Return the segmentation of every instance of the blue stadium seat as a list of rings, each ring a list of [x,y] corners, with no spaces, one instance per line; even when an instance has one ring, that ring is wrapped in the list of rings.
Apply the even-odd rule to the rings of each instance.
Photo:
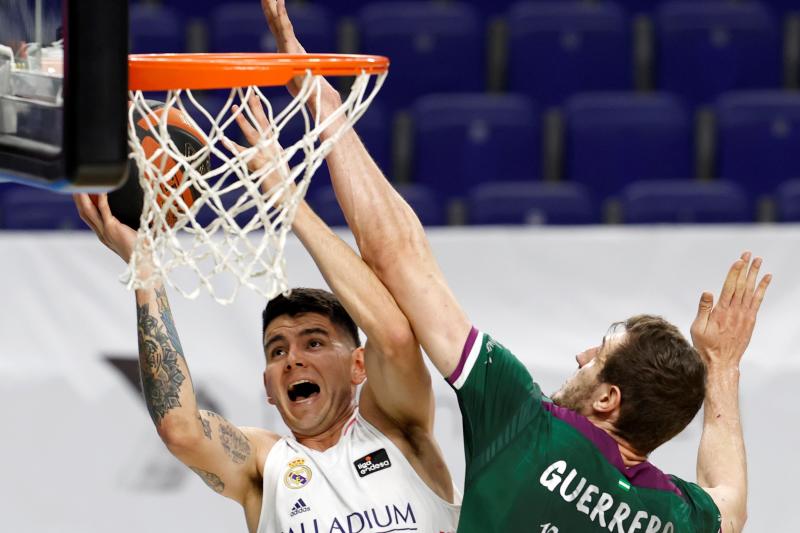
[[[720,98],[716,105],[718,132],[718,175],[722,178],[734,181],[743,185],[753,194],[771,193],[778,184],[789,179],[800,178],[800,94],[776,91],[733,92]]]
[[[796,0],[768,0],[766,3],[774,9],[776,13],[783,15],[796,14],[800,14],[800,3]]]
[[[186,30],[184,21],[180,15],[172,8],[148,4],[136,4],[130,6],[129,15],[129,29],[130,49],[131,53],[181,53],[186,51]]]
[[[276,52],[276,43],[268,27],[259,2],[247,2],[224,3],[212,11],[209,24],[209,48],[211,52]],[[308,4],[291,4],[286,7],[296,34],[306,50],[313,53],[335,53],[337,48],[334,20],[325,8]]]
[[[378,3],[367,6],[359,13],[360,48],[364,53],[384,55],[391,59],[391,81],[382,87],[382,97],[391,109],[401,108],[410,104],[415,98],[428,93],[461,91],[477,91],[485,89],[485,40],[483,24],[473,7],[463,3],[442,3],[410,1]]]
[[[778,188],[775,194],[775,201],[778,220],[782,222],[800,222],[800,179],[795,179],[784,183]]]
[[[2,219],[1,228],[12,230],[40,230],[87,229],[86,224],[79,218],[72,196],[29,187],[4,185],[5,190],[0,197],[0,215]]]
[[[628,18],[617,4],[592,4],[576,1],[523,2],[515,5],[508,13],[509,36],[509,90],[529,94],[542,105],[557,105],[573,93],[600,90],[625,90],[633,88],[633,77],[630,22]]]
[[[728,182],[702,182],[691,180],[657,180],[633,183],[626,187],[621,194],[623,217],[626,223],[706,223],[753,222],[753,212],[744,190],[735,184]]]
[[[370,4],[375,3],[375,0],[313,0],[314,4],[322,5],[328,8],[332,12],[342,16],[349,16],[354,15],[362,8]]]
[[[566,131],[566,175],[568,179],[586,184],[599,200],[617,192],[626,184],[643,179],[671,178],[677,176],[691,176],[693,156],[692,125],[689,114],[680,101],[672,95],[655,93],[646,95],[631,93],[592,93],[575,96],[568,100],[564,108]]]
[[[193,18],[206,18],[214,9],[220,5],[220,0],[161,0],[161,4],[174,9],[184,14],[185,16]]]
[[[454,94],[427,95],[414,104],[412,115],[414,123],[414,180],[435,189],[443,198],[465,196],[470,188],[482,182],[538,179],[541,173],[540,120],[538,112],[533,103],[524,96],[514,95]]]
[[[729,90],[779,87],[782,79],[781,44],[782,29],[767,7],[758,2],[704,2],[680,0],[663,4],[657,11],[656,26],[658,47],[657,60],[658,88],[680,94],[689,104],[707,104],[721,93]]]
[[[391,138],[392,128],[391,119],[382,100],[375,99],[356,124],[355,129],[373,159],[388,177],[392,171],[391,160]],[[302,115],[298,114],[291,119],[281,131],[280,137],[282,146],[287,146],[299,140],[305,134],[305,126]],[[322,164],[314,175],[309,186],[309,195],[320,189],[330,185],[330,175],[326,164]],[[275,113],[279,113],[290,103],[291,99],[281,87],[281,95],[269,96]],[[302,158],[304,154],[299,153],[291,160],[294,164]]]
[[[651,0],[615,0],[615,2],[623,7],[629,14],[634,15],[642,13],[651,13],[658,6],[658,2]]]
[[[425,186],[402,184],[404,185],[395,185],[396,189],[414,210],[423,225],[428,226],[446,224],[445,211],[433,192]],[[330,226],[347,226],[346,221],[331,186],[319,190],[309,197],[309,203],[320,217]]]
[[[480,185],[471,191],[467,204],[467,218],[470,224],[482,225],[491,224],[587,224],[599,222],[598,212],[586,188],[578,184],[570,183],[540,183],[504,182]]]

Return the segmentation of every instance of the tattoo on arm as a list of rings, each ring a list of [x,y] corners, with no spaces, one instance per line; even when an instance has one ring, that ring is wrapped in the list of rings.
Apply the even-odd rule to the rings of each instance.
[[[202,425],[205,438],[209,439],[210,441],[212,438],[212,433],[210,425],[210,422],[201,415],[197,415]]]
[[[249,442],[246,436],[236,427],[220,417],[219,422],[219,428],[220,440],[226,453],[234,463],[243,464],[248,459],[251,450]]]
[[[179,364],[184,357],[164,288],[159,288],[156,292],[160,321],[150,313],[150,304],[137,305],[137,317],[142,389],[150,416],[157,426],[170,410],[181,406],[179,399],[181,386],[186,379]]]
[[[224,491],[225,485],[223,481],[216,475],[198,468],[190,467],[190,469],[196,473],[211,489],[218,493],[222,493]]]

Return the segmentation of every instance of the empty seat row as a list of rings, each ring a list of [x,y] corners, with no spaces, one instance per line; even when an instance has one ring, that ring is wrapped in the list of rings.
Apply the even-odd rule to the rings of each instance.
[[[327,8],[336,15],[355,15],[364,7],[370,4],[374,4],[377,0],[306,0],[301,3]],[[207,13],[224,3],[217,0],[161,0],[161,4],[173,7],[185,13],[192,15]],[[474,6],[482,15],[495,15],[504,13],[519,0],[470,0],[470,4]],[[631,13],[651,13],[667,0],[613,0],[618,4],[622,6]],[[800,11],[800,5],[794,0],[761,0],[775,12],[781,14],[791,13]],[[732,3],[750,0],[696,0],[697,3],[704,3],[726,1]],[[588,3],[604,3],[609,0],[584,0]],[[288,0],[290,5],[295,2]],[[443,0],[430,0],[440,2]]]
[[[731,182],[719,181],[675,180],[642,181],[630,184],[618,192],[621,222],[632,224],[669,223],[746,223],[756,221],[756,206],[743,188]],[[474,225],[499,224],[535,224],[539,225],[596,224],[604,220],[603,207],[585,186],[574,183],[539,183],[502,182],[479,185],[465,195],[465,222]],[[430,188],[418,185],[398,185],[397,189],[415,211],[424,225],[440,225],[447,221],[447,212],[444,205]],[[784,183],[775,192],[775,219],[784,222],[800,222],[800,179]],[[346,223],[332,190],[328,187],[311,196],[309,202],[327,223],[334,226],[342,226]]]
[[[505,72],[503,85],[510,91],[528,94],[544,105],[555,105],[574,92],[598,90],[625,90],[634,88],[637,69],[645,69],[657,87],[678,94],[691,105],[706,103],[722,92],[737,89],[782,87],[784,77],[782,36],[784,32],[780,19],[762,2],[700,2],[693,0],[675,0],[663,3],[653,16],[655,32],[634,32],[633,17],[615,2],[590,3],[573,0],[516,2],[505,14],[507,32],[491,33],[508,46],[501,65],[487,69],[487,25],[473,5],[456,2],[388,2],[367,4],[358,14],[358,51],[389,56],[392,62],[390,77],[382,92],[391,109],[407,106],[419,95],[437,92],[485,90],[489,84],[486,72]],[[252,1],[219,5],[208,16],[208,47],[214,52],[273,51],[276,44],[270,36],[258,2]],[[147,4],[131,7],[132,50],[139,52],[185,51],[184,31],[176,11]],[[338,51],[336,20],[328,9],[314,4],[292,4],[289,8],[297,34],[310,52]],[[650,46],[655,46],[652,63],[634,62],[634,57],[646,57]]]
[[[754,206],[742,188],[730,182],[703,182],[692,180],[657,180],[632,183],[619,192],[621,222],[632,224],[673,223],[746,223],[756,220]],[[602,222],[602,209],[585,187],[572,183],[533,183],[505,182],[480,185],[468,192],[465,204],[466,222],[473,225],[502,224],[556,225],[595,224]],[[80,219],[70,196],[22,186],[0,185],[0,229],[15,230],[65,230],[88,229]],[[447,210],[431,189],[418,185],[397,185],[398,192],[409,202],[425,226],[443,225],[448,222]],[[776,190],[776,219],[785,222],[800,222],[800,180],[791,180]],[[330,187],[314,193],[308,200],[322,218],[331,226],[344,226],[346,221]],[[209,219],[199,222],[209,224]]]
[[[399,130],[398,136],[392,139],[392,116],[377,99],[355,127],[377,163],[391,179],[429,186],[444,200],[464,197],[467,191],[480,184],[492,182],[558,180],[583,184],[599,199],[607,198],[634,181],[695,177],[699,160],[713,163],[706,176],[729,180],[741,185],[752,198],[773,192],[777,184],[800,176],[800,93],[783,91],[746,91],[725,94],[714,103],[713,123],[706,124],[698,136],[711,142],[699,142],[694,116],[678,97],[670,94],[621,92],[579,94],[569,98],[559,114],[546,113],[527,96],[510,94],[450,93],[422,97],[411,107],[409,128]],[[280,131],[280,140],[285,147],[299,140],[306,130],[299,114]],[[324,165],[311,182],[311,191],[330,182]],[[284,108],[290,99],[281,92],[271,99],[276,112]],[[213,115],[222,107],[223,99],[203,100]],[[239,142],[243,142],[235,125],[225,133]],[[410,154],[398,149],[392,158],[392,145],[410,148]],[[395,174],[395,167],[407,170],[405,174]],[[198,125],[205,126],[201,116],[197,116]]]

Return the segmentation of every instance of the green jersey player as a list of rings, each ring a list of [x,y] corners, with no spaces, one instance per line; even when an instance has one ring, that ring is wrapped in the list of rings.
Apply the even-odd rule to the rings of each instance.
[[[473,328],[469,335],[459,365],[448,380],[457,392],[464,421],[467,464],[466,492],[459,532],[512,531],[530,531],[546,533],[596,531],[656,533],[682,531],[719,531],[719,511],[710,496],[696,485],[664,474],[646,460],[628,468],[614,438],[576,412],[555,404],[543,395],[525,367],[500,343]],[[639,332],[664,326],[659,318],[643,316],[631,319],[628,331]],[[702,365],[698,359],[696,372],[702,385]],[[608,339],[596,357],[604,357],[605,344],[614,342]]]
[[[704,293],[692,331],[693,348],[672,325],[654,316],[636,316],[612,328],[602,344],[578,355],[579,369],[548,402],[519,361],[492,338],[478,333],[448,287],[416,215],[383,176],[354,131],[343,134],[326,159],[336,195],[364,259],[381,280],[412,325],[415,335],[434,365],[456,387],[463,415],[467,470],[459,533],[523,532],[564,533],[603,531],[628,532],[740,532],[746,520],[747,483],[745,454],[738,407],[739,364],[753,331],[756,316],[771,276],[757,280],[761,260],[746,253],[731,267],[716,306],[710,293]],[[697,486],[663,474],[646,460],[650,452],[679,433],[695,415],[704,401],[704,423],[697,465]],[[276,5],[267,15],[280,52],[304,53],[280,0],[261,0],[265,6]],[[323,122],[342,102],[338,91],[324,83],[313,105]],[[333,119],[331,129],[321,134],[323,142],[339,123]]]

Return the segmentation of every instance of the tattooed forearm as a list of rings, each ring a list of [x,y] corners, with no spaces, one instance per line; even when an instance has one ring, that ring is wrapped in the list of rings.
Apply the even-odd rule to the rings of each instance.
[[[224,483],[218,476],[214,474],[195,467],[190,467],[197,475],[201,477],[206,484],[217,493],[222,493],[225,487]]]
[[[198,415],[198,417],[202,425],[205,438],[209,439],[210,441],[212,438],[212,433],[210,424],[209,420],[205,419],[202,415]]]
[[[161,321],[150,313],[150,304],[137,305],[137,317],[142,389],[150,416],[157,426],[169,410],[181,406],[179,399],[181,386],[186,379],[179,364],[183,357],[182,349],[180,345],[165,292],[163,288],[156,292]]]
[[[251,450],[249,442],[246,436],[236,427],[220,417],[219,424],[219,428],[220,440],[225,451],[234,463],[242,464],[248,459]]]

